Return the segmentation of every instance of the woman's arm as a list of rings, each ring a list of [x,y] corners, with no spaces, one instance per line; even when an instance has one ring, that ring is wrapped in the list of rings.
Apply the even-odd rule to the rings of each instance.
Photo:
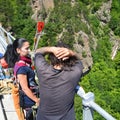
[[[19,79],[20,86],[21,86],[23,91],[24,91],[26,95],[34,101],[35,101],[37,105],[39,105],[40,99],[35,96],[30,89],[29,89],[27,80],[27,76],[22,74],[18,74],[20,75],[17,75],[18,81]]]

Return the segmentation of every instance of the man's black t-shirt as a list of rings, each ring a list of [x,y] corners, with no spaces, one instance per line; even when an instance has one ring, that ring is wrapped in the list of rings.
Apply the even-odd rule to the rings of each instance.
[[[71,69],[72,70],[57,70],[53,68],[53,66],[48,64],[45,59],[43,55],[39,53],[38,52],[35,56],[35,64],[40,85],[40,104],[37,115],[37,120],[75,120],[74,108],[73,107],[74,102],[75,88],[77,85],[81,77],[83,68],[82,64],[79,60]]]

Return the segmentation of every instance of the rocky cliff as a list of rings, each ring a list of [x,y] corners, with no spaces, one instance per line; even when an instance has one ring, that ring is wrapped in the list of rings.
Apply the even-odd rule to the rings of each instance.
[[[96,49],[97,45],[97,40],[96,36],[95,36],[93,31],[91,31],[91,27],[87,20],[85,19],[83,14],[81,12],[81,21],[85,23],[90,31],[90,35],[88,35],[84,32],[80,30],[77,34],[76,32],[74,36],[76,43],[75,42],[74,47],[77,52],[80,56],[84,65],[84,71],[86,71],[92,66],[93,62],[93,61],[90,48],[90,39],[94,40],[93,41],[92,49]],[[34,13],[32,17],[35,21],[43,20],[41,13],[44,11],[46,14],[45,18],[45,22],[47,22],[47,20],[49,17],[50,11],[55,7],[54,0],[31,0],[31,5]],[[95,12],[95,14],[97,17],[99,19],[101,28],[102,28],[109,22],[111,18],[110,13],[111,8],[112,0],[110,0],[102,4],[100,8]],[[116,37],[112,31],[110,29],[109,37],[110,35],[110,41],[112,42],[113,46],[111,54],[111,59],[115,59],[114,58],[120,45],[120,40],[117,38]],[[78,38],[79,38],[83,41],[83,45],[78,44]],[[74,5],[76,1],[75,0],[71,0],[71,6],[75,6]],[[59,34],[57,38],[60,39],[62,36],[62,31],[61,34]],[[85,56],[84,57],[82,56],[83,52]],[[64,31],[64,28],[63,29]]]
[[[40,14],[44,9],[47,14],[48,12],[48,11],[54,8],[54,0],[31,0],[31,6],[34,13],[32,16],[33,19],[37,21],[42,19],[41,14]]]

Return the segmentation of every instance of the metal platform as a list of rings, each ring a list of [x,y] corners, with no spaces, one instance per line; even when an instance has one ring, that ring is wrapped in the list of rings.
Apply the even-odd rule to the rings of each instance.
[[[18,119],[14,106],[12,96],[11,94],[8,94],[4,95],[0,95],[0,120],[18,120]]]

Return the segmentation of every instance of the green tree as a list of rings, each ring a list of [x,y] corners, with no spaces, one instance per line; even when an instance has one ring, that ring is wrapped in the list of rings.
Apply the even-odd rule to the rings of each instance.
[[[13,19],[13,13],[14,13],[12,5],[10,1],[11,0],[0,0],[0,21],[4,27],[10,27],[11,25],[11,23]]]

